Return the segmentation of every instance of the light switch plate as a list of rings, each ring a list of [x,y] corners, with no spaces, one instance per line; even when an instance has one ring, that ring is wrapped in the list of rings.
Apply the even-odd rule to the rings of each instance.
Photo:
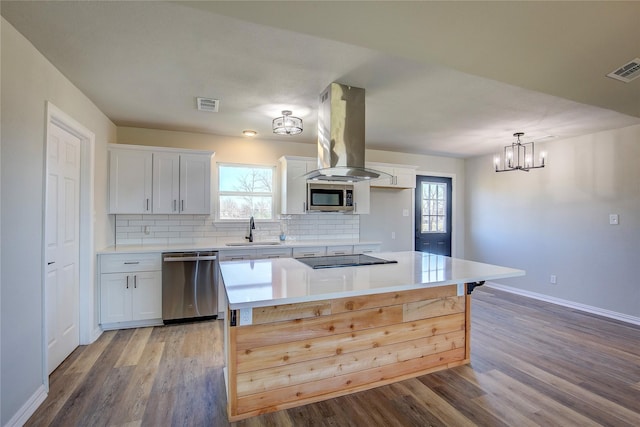
[[[409,215],[409,210],[407,209],[403,209],[403,215],[404,217],[408,217]]]
[[[610,214],[609,217],[609,224],[612,225],[618,225],[619,223],[619,215],[617,214]]]

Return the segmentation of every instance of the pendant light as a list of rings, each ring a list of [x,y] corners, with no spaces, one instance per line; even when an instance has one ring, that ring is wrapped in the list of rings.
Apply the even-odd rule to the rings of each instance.
[[[512,135],[517,138],[512,144],[504,147],[504,151],[502,157],[498,155],[494,157],[494,164],[495,172],[513,171],[518,170],[527,172],[532,169],[542,168],[545,167],[545,152],[541,153],[539,164],[536,165],[534,156],[535,154],[534,142],[522,143],[520,139],[525,134],[522,132],[517,132]]]
[[[273,129],[273,133],[280,135],[295,135],[300,134],[303,130],[303,126],[302,119],[291,115],[292,111],[287,110],[282,111],[282,116],[275,118],[272,123]]]

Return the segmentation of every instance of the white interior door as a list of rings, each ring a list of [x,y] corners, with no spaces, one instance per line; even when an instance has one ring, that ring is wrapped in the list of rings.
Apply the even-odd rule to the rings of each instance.
[[[47,148],[46,231],[46,256],[45,303],[48,361],[48,373],[52,372],[79,344],[79,248],[80,176],[81,140],[53,123],[49,128]]]

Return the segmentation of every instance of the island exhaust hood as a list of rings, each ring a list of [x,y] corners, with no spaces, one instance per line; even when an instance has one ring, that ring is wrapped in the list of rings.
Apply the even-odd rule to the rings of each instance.
[[[332,83],[321,93],[318,114],[318,169],[306,174],[307,179],[329,181],[338,181],[353,182],[376,179],[382,176],[391,176],[386,173],[365,168],[365,89]]]

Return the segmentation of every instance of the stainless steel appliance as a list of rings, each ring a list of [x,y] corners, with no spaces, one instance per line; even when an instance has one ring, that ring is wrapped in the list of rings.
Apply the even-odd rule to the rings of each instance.
[[[297,260],[309,266],[314,269],[345,267],[384,264],[397,263],[397,261],[384,259],[362,254],[351,254],[347,255],[327,256],[298,258]]]
[[[307,183],[308,190],[307,203],[308,211],[332,211],[336,212],[353,211],[354,207],[353,200],[353,184],[333,184]]]
[[[162,314],[164,323],[187,320],[216,318],[218,313],[217,258],[217,252],[188,252],[184,253],[164,253],[162,268]]]
[[[356,182],[378,178],[382,176],[391,177],[387,173],[365,168],[365,89],[340,84],[333,82],[321,93],[318,114],[318,169],[307,174],[307,178],[326,181]]]

